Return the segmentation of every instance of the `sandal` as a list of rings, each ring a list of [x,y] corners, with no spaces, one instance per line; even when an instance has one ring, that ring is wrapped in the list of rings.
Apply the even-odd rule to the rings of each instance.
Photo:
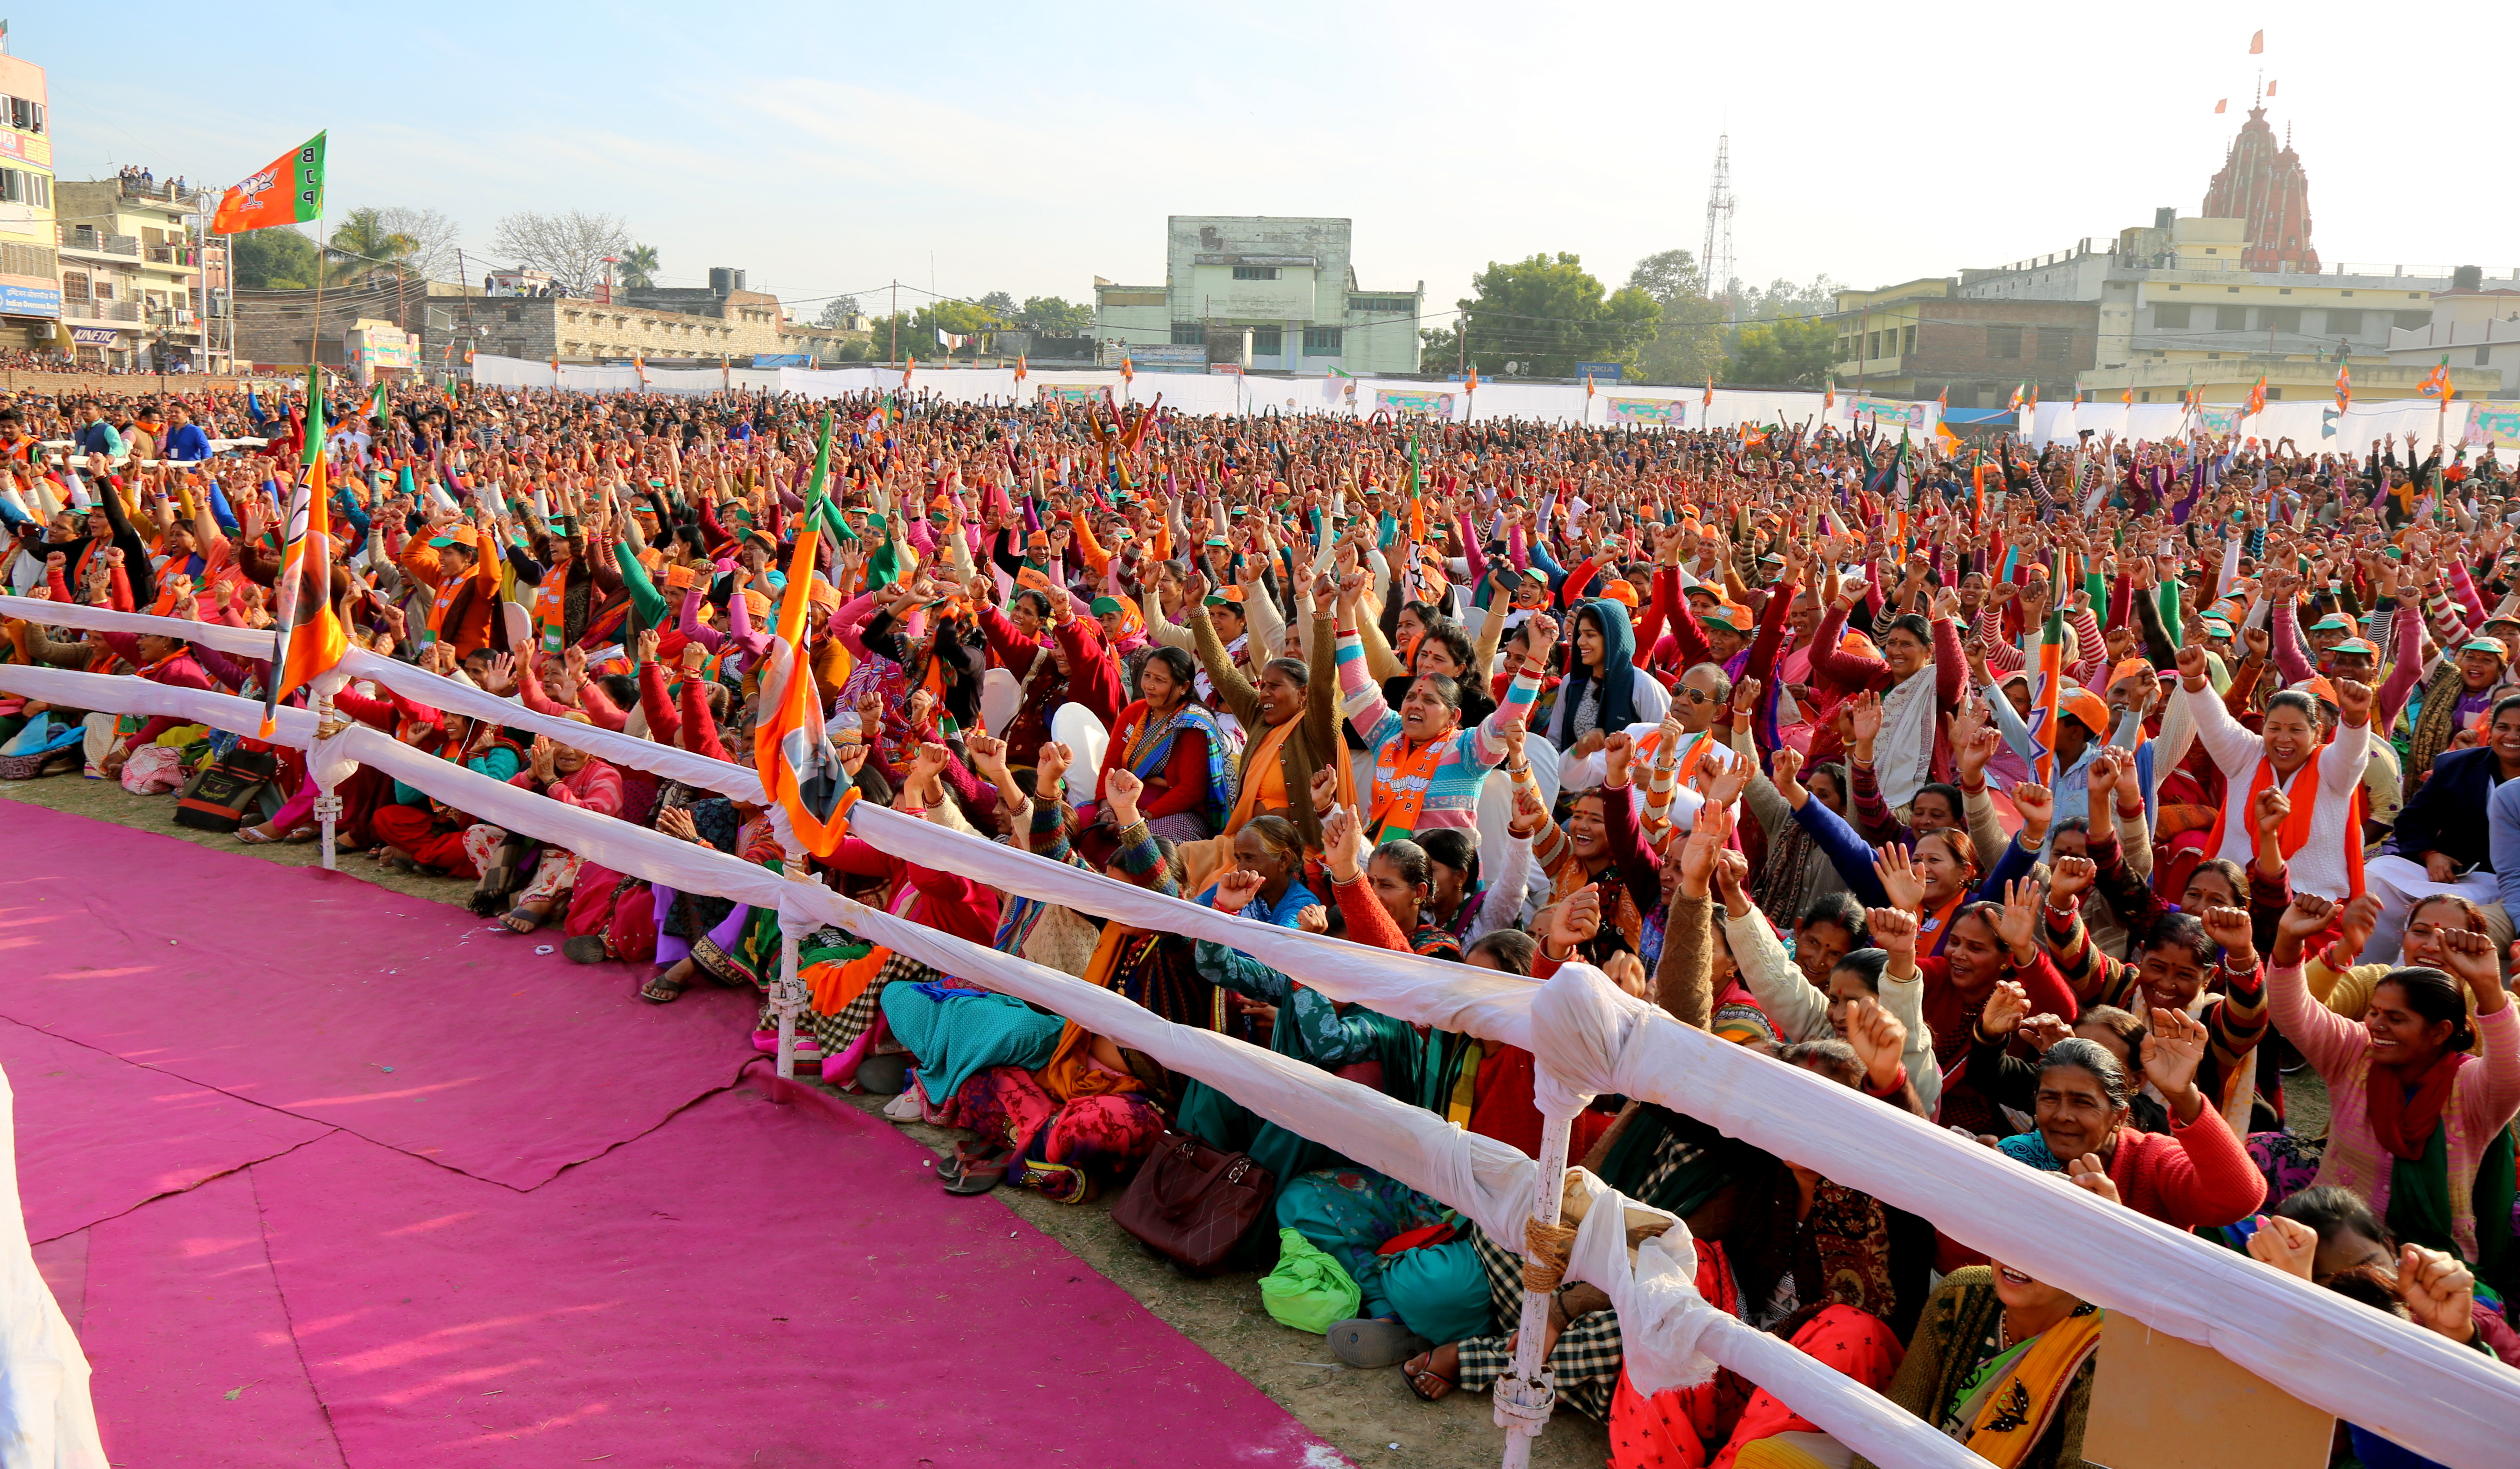
[[[968,1158],[953,1179],[946,1182],[945,1191],[959,1195],[972,1195],[985,1193],[995,1188],[1003,1180],[1015,1155],[1012,1149],[1000,1147]]]
[[[287,843],[302,843],[315,841],[320,831],[316,825],[299,825],[276,840]]]
[[[640,987],[636,993],[639,999],[654,1004],[669,1003],[680,998],[688,986],[686,982],[671,977],[669,971],[656,974]]]
[[[235,833],[235,837],[241,844],[253,845],[275,844],[283,838],[265,832],[260,826],[241,826]]]
[[[1433,1370],[1431,1365],[1432,1350],[1411,1360],[1425,1363],[1414,1369],[1406,1362],[1400,1368],[1412,1393],[1422,1402],[1434,1402],[1442,1400],[1461,1386],[1456,1378],[1448,1378]],[[1429,1391],[1421,1385],[1421,1379],[1430,1379],[1444,1385],[1441,1391]]]
[[[549,913],[536,913],[528,906],[518,905],[504,915],[500,920],[503,926],[519,935],[531,934],[548,919]]]

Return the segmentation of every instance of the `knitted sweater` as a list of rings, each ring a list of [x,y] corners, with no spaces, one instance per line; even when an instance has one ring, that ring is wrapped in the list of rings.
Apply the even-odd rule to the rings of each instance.
[[[2280,1032],[2295,1045],[2327,1085],[2330,1108],[2328,1142],[2314,1183],[2343,1186],[2365,1198],[2383,1219],[2389,1208],[2394,1159],[2376,1139],[2368,1120],[2369,1034],[2364,1026],[2339,1015],[2312,998],[2300,966],[2269,969],[2270,1005]],[[2520,1113],[2520,1013],[2507,1003],[2498,1010],[2474,1016],[2484,1058],[2461,1065],[2443,1114],[2453,1235],[2464,1258],[2475,1260],[2478,1247],[2472,1186],[2486,1145]]]
[[[1414,831],[1448,828],[1472,829],[1476,826],[1478,802],[1485,776],[1506,759],[1509,749],[1498,732],[1508,723],[1526,721],[1541,687],[1537,678],[1526,671],[1518,671],[1499,707],[1477,726],[1443,735]],[[1406,739],[1402,716],[1391,708],[1368,672],[1359,636],[1351,630],[1338,635],[1337,665],[1346,715],[1378,764],[1393,759]]]
[[[2174,1117],[2168,1134],[2143,1133],[2128,1127],[2118,1130],[2108,1171],[2123,1202],[2136,1211],[2182,1229],[2226,1225],[2252,1215],[2265,1200],[2265,1180],[2222,1116],[2209,1105],[2200,1111],[2195,1121],[2182,1126]]]

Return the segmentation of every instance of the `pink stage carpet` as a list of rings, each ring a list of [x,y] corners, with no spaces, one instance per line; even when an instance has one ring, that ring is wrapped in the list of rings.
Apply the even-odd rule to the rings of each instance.
[[[458,912],[372,887],[24,806],[0,802],[0,1058],[17,1090],[20,1177],[37,1258],[88,1349],[105,1443],[115,1465],[454,1469],[582,1464],[721,1466],[1088,1464],[1320,1466],[1344,1462],[1274,1402],[994,1200],[944,1196],[919,1148],[877,1118],[814,1096],[776,1106],[742,1038],[750,1010],[731,994],[656,1008],[630,1000],[623,970],[574,968]]]

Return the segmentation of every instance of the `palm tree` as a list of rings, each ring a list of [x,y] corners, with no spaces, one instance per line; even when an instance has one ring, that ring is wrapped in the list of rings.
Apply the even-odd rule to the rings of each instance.
[[[370,207],[353,210],[334,232],[325,251],[326,279],[338,282],[377,273],[418,276],[410,262],[420,244],[410,236],[384,228],[380,209]]]
[[[626,288],[652,289],[654,285],[653,276],[659,267],[658,252],[653,245],[639,244],[633,245],[622,254],[619,262],[622,285]]]

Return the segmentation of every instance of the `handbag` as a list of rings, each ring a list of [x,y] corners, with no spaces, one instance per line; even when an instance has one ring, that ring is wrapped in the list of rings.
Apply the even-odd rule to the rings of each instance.
[[[174,820],[178,825],[214,832],[234,832],[245,824],[247,814],[257,809],[262,793],[276,776],[278,761],[272,750],[239,746],[204,766],[179,790]]]
[[[1227,1153],[1190,1135],[1167,1130],[1112,1211],[1112,1220],[1132,1236],[1192,1273],[1205,1273],[1225,1263],[1242,1237],[1269,1207],[1274,1193],[1274,1176],[1241,1152]]]

